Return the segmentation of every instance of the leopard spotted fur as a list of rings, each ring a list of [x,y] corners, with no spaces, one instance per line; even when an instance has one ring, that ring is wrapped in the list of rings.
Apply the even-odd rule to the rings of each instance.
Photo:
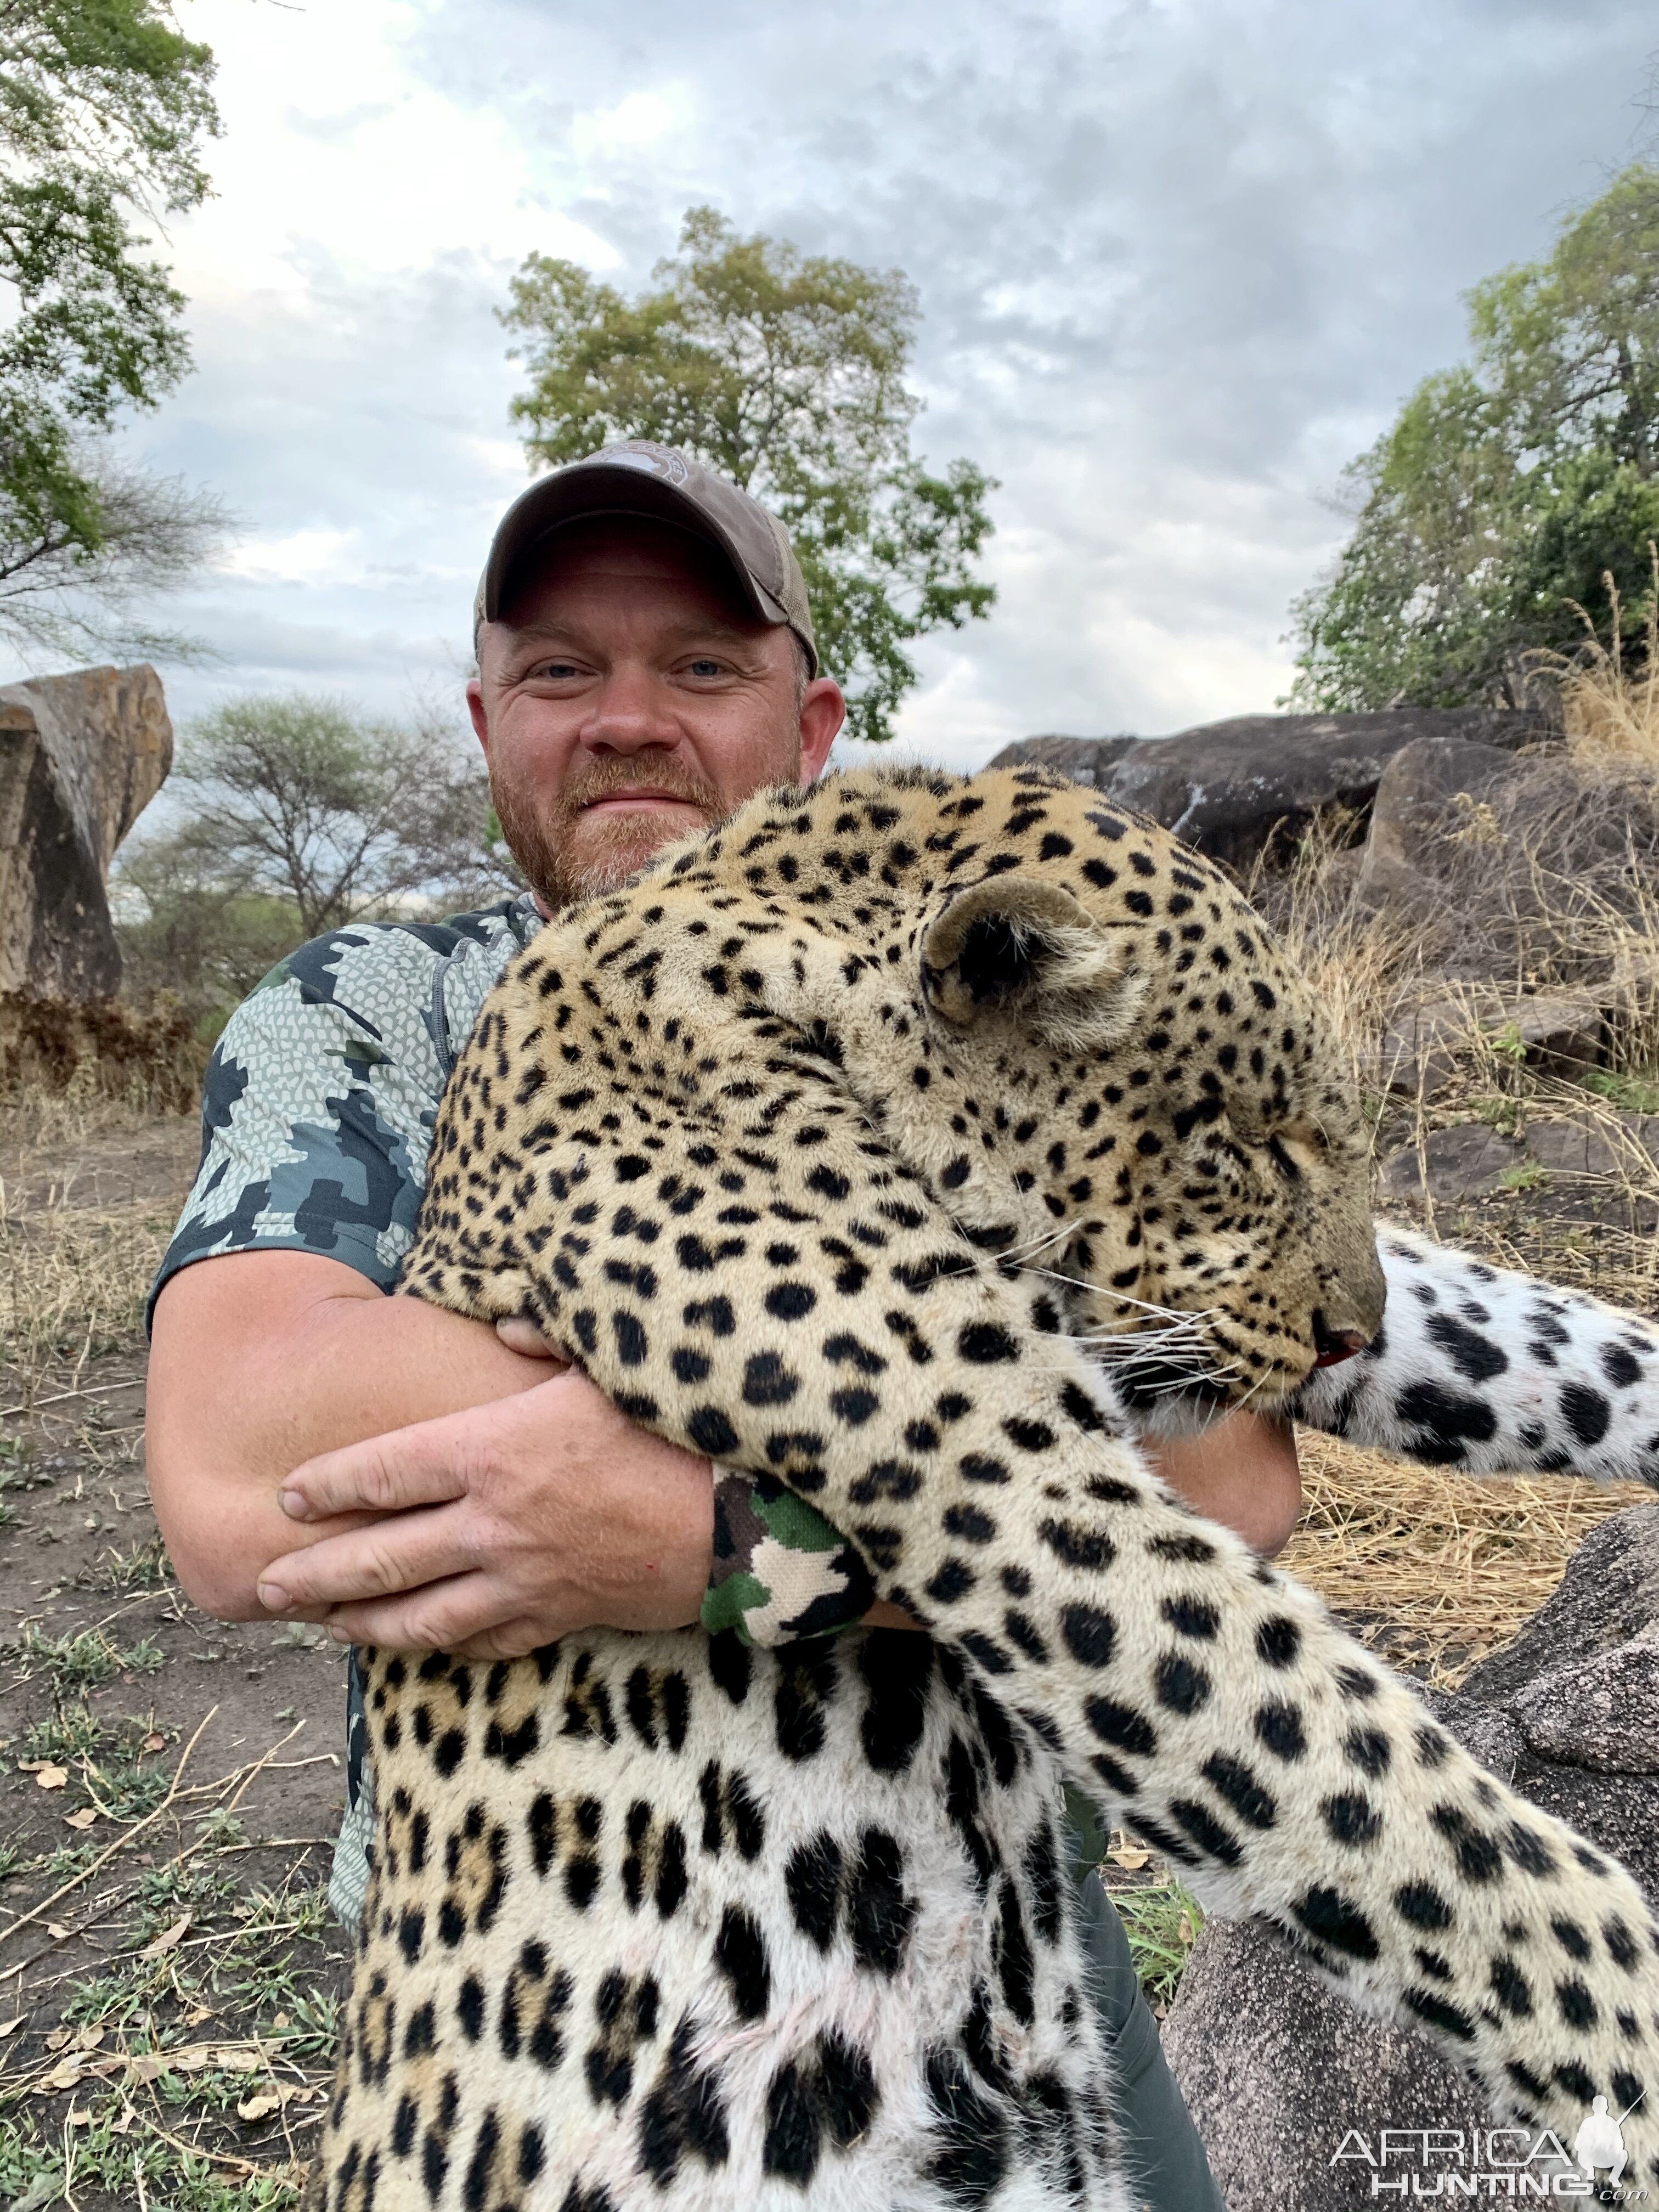
[[[720,830],[548,926],[491,996],[442,1107],[406,1290],[483,1318],[529,1312],[635,1421],[727,1465],[780,1476],[845,1532],[887,1597],[928,1626],[752,1650],[731,1635],[585,1633],[512,1664],[363,1653],[380,1826],[319,2178],[329,2212],[810,2207],[810,2212],[1126,2211],[1134,2200],[1062,1868],[1061,1776],[1178,1860],[1212,1906],[1269,1916],[1361,2005],[1413,2021],[1471,2071],[1497,2110],[1571,2135],[1593,2094],[1629,2106],[1659,2076],[1659,1962],[1648,1907],[1622,1870],[1481,1771],[1317,1602],[1160,1486],[1133,1441],[1248,1400],[1443,1462],[1654,1475],[1659,1342],[1642,1324],[1392,1234],[1377,1254],[1355,1098],[1322,1012],[1225,879],[1152,825],[1034,771],[957,779],[868,771],[754,799]],[[1647,2102],[1626,2124],[1632,2176],[1659,2176]]]

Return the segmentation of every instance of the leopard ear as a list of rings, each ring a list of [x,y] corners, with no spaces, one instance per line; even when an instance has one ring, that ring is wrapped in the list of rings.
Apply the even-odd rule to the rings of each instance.
[[[1121,1042],[1132,1027],[1146,995],[1147,980],[1133,965],[1134,932],[1108,929],[1065,888],[1041,878],[1008,874],[983,882],[959,892],[926,927],[921,950],[921,981],[928,1005],[945,1020],[960,1028],[1001,1013],[1052,1043],[1080,1050],[1107,1049]]]

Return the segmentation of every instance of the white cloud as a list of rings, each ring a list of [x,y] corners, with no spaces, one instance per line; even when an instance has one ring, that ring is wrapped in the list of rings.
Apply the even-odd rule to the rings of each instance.
[[[360,562],[347,562],[343,557],[357,534],[345,530],[315,528],[296,531],[277,539],[244,539],[232,548],[224,564],[228,574],[258,583],[325,583],[355,580],[362,573]]]
[[[921,444],[935,462],[967,453],[1000,479],[989,567],[1001,594],[993,621],[924,642],[904,744],[967,766],[1028,730],[1155,730],[1271,706],[1288,678],[1287,607],[1340,541],[1324,495],[1417,379],[1461,346],[1460,290],[1498,264],[1540,252],[1562,209],[1594,191],[1628,143],[1651,21],[1635,0],[1408,0],[1381,14],[1294,0],[1037,0],[1015,11],[986,0],[846,0],[834,11],[708,0],[690,37],[678,0],[597,10],[572,0],[352,0],[349,7],[250,8],[246,0],[179,0],[184,26],[216,50],[226,133],[212,154],[217,198],[172,234],[198,371],[131,441],[161,465],[216,487],[246,532],[234,558],[178,611],[224,656],[211,672],[168,678],[186,710],[240,686],[301,682],[394,707],[419,673],[451,681],[465,661],[471,589],[493,521],[525,477],[507,405],[520,380],[494,313],[526,252],[568,255],[627,286],[644,280],[694,201],[815,250],[908,269],[921,292]]]

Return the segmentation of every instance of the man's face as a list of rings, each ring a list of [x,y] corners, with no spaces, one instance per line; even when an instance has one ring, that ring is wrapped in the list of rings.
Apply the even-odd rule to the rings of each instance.
[[[769,783],[811,781],[821,769],[845,710],[840,690],[826,678],[802,685],[799,653],[790,632],[756,618],[718,550],[687,532],[644,520],[614,518],[574,523],[555,533],[479,640],[479,675],[468,687],[469,708],[488,762],[493,799],[507,842],[534,888],[551,909],[620,884],[667,842],[724,817],[752,793]]]

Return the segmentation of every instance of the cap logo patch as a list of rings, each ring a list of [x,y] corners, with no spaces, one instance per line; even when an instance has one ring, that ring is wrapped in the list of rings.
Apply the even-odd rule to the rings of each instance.
[[[672,449],[641,442],[605,449],[592,457],[592,460],[633,468],[682,485],[689,481],[689,471],[683,456]]]

